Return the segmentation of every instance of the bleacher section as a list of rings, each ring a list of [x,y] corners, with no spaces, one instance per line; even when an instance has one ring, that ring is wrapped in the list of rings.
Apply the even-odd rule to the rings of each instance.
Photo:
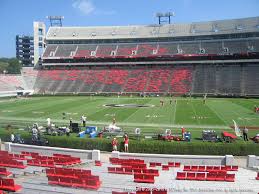
[[[194,94],[202,94],[206,93],[211,94],[234,95],[259,95],[259,87],[257,83],[259,82],[259,65],[236,65],[238,64],[224,65],[198,64],[196,65],[183,65],[152,67],[154,68],[147,67],[131,68],[127,67],[115,68],[87,68],[71,70],[43,70],[39,71],[35,86],[36,92],[43,93],[75,93],[98,92],[113,93],[124,92],[133,93],[137,92],[158,93],[166,93],[187,94],[190,92]]]
[[[102,45],[96,44],[65,44],[55,45],[49,44],[45,50],[43,57],[43,59],[54,58],[95,58],[107,58],[114,57],[118,58],[123,57],[141,57],[160,56],[164,56],[178,54],[220,54],[224,53],[224,48],[228,48],[228,53],[233,54],[252,52],[259,52],[259,39],[254,39],[252,42],[251,39],[230,39],[228,40],[219,40],[209,41],[205,40],[197,41],[190,41],[186,42],[182,41],[174,42],[144,43],[135,44],[129,43],[106,44]],[[204,53],[200,53],[200,49],[204,49]],[[253,51],[248,49],[253,47]],[[179,53],[178,48],[182,51]]]
[[[0,92],[7,91],[14,91],[24,89],[24,87],[23,80],[21,75],[5,75],[1,74],[0,77]]]
[[[100,69],[68,70],[43,70],[39,72],[35,88],[38,93],[47,92],[54,93],[59,92],[63,93],[70,92],[70,93],[77,92],[132,92],[130,93],[139,92],[146,92],[157,93],[174,92],[183,94],[189,92],[192,78],[192,67],[181,67],[173,68],[169,68],[157,68],[151,69],[147,68],[131,69]]]

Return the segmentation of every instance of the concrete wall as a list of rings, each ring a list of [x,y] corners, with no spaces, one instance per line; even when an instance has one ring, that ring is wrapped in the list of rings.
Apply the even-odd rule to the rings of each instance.
[[[68,154],[75,157],[79,157],[82,159],[96,160],[100,160],[100,151],[98,150],[88,150],[74,149],[62,148],[54,147],[40,146],[28,145],[22,144],[18,144],[7,142],[5,144],[5,150],[11,152],[17,152],[19,153],[23,151],[31,152],[35,152],[40,153],[40,154],[49,156],[53,154],[53,153],[62,154]]]
[[[247,167],[251,167],[249,168],[255,167],[259,167],[259,156],[252,155],[248,155],[247,158]]]
[[[116,151],[112,152],[112,157],[114,157],[124,159],[131,158],[140,159],[144,159],[146,163],[147,162],[157,162],[166,163],[171,161],[176,162],[181,162],[181,164],[190,165],[233,165],[234,161],[234,157],[232,155],[220,156],[214,156],[194,155],[174,155],[154,154],[149,154],[129,153],[114,152]]]

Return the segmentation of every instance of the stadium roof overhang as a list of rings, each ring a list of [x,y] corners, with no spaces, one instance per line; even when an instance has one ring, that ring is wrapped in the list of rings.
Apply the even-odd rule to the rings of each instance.
[[[121,39],[156,38],[171,37],[192,36],[215,35],[227,34],[240,33],[259,32],[259,17],[254,17],[250,18],[237,19],[229,20],[225,20],[205,22],[199,22],[187,24],[175,24],[159,25],[125,26],[106,26],[84,27],[50,27],[45,40],[87,40],[110,39]]]
[[[241,59],[239,60],[204,60],[182,61],[149,61],[148,63],[145,61],[127,62],[112,62],[108,64],[110,65],[148,65],[162,65],[181,64],[220,64],[239,63],[259,63],[259,59]],[[107,66],[107,62],[91,62],[87,63],[86,62],[82,63],[44,63],[43,66],[78,66],[97,65],[103,65]]]

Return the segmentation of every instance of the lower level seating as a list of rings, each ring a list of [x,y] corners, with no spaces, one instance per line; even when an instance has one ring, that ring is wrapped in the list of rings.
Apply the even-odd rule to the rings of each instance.
[[[16,185],[14,181],[14,179],[11,179],[7,178],[9,179],[4,179],[0,177],[0,189],[3,190],[15,192],[20,190],[23,188],[19,185]]]
[[[186,65],[159,66],[133,67],[116,67],[88,68],[69,70],[40,70],[37,75],[37,79],[34,86],[37,93],[75,93],[79,92],[82,93],[91,92],[95,93],[104,92],[118,93],[122,92],[133,93],[138,93],[142,92],[151,93],[196,94],[206,94],[237,95],[259,95],[259,87],[258,83],[259,75],[259,65],[255,64],[243,65],[245,64],[230,64],[226,65],[214,64],[200,64],[194,65],[188,64]]]

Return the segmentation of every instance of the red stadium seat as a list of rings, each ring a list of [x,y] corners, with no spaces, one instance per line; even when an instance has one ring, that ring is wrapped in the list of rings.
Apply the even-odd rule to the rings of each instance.
[[[72,186],[72,182],[71,178],[64,177],[60,177],[59,180],[59,185],[66,186]]]
[[[4,168],[0,168],[0,175],[4,176],[8,176],[12,174],[13,173],[6,170],[8,169]]]
[[[238,166],[231,166],[231,171],[238,171]]]
[[[206,173],[197,173],[196,176],[195,180],[204,181],[206,180]]]
[[[0,189],[10,191],[16,192],[20,190],[21,190],[22,187],[19,185],[15,185],[14,180],[12,179],[4,179],[0,178]]]
[[[214,170],[213,171],[213,166],[206,166],[206,172],[213,172]]]
[[[53,185],[58,185],[59,183],[59,177],[48,176],[48,184]]]
[[[198,171],[198,166],[191,166],[191,167],[190,171],[194,171],[194,172]]]
[[[162,165],[162,170],[167,171],[169,170],[169,166],[167,165]]]
[[[177,172],[177,174],[176,179],[179,180],[185,180],[186,178],[186,172]]]
[[[217,181],[225,181],[226,173],[224,172],[218,172],[215,179]]]
[[[171,167],[175,167],[175,163],[173,162],[168,162],[168,166]]]
[[[225,181],[230,182],[234,182],[235,180],[235,174],[226,174],[225,179]]]
[[[206,171],[206,167],[204,166],[198,166],[198,171],[201,172],[205,172]]]
[[[115,173],[116,172],[116,168],[114,167],[108,167],[108,172],[111,173]]]
[[[196,173],[194,172],[187,172],[186,180],[195,180],[196,178]]]
[[[184,166],[183,172],[184,171],[190,171],[191,170],[191,166]]]
[[[207,175],[206,180],[209,181],[215,181],[216,179],[217,173],[211,172],[207,173]]]
[[[72,183],[71,181],[72,187],[79,188],[83,188],[84,186],[83,180],[78,178],[74,178],[76,179],[72,179]]]
[[[95,166],[102,166],[102,165],[101,161],[97,161],[96,159],[95,163]]]
[[[259,180],[259,171],[257,174],[256,180]]]

